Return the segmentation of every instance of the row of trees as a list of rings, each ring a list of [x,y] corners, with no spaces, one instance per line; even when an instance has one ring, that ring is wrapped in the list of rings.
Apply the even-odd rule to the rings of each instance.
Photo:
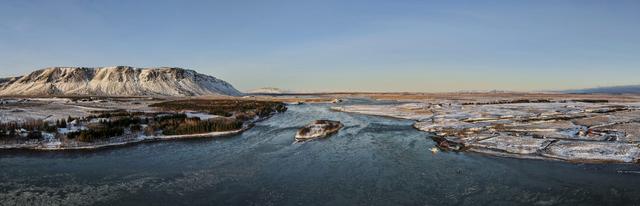
[[[234,130],[241,129],[243,125],[243,121],[247,120],[262,112],[273,111],[269,109],[262,111],[261,107],[266,105],[258,105],[254,110],[242,112],[247,117],[238,116],[241,118],[217,118],[206,120],[201,120],[198,118],[189,118],[185,113],[155,115],[153,118],[145,117],[149,114],[117,113],[109,115],[101,114],[98,116],[109,116],[97,123],[87,123],[88,129],[67,133],[66,138],[87,142],[106,139],[113,137],[124,135],[125,130],[129,129],[133,132],[139,132],[144,130],[145,134],[150,135],[154,135],[161,130],[163,135],[180,135]],[[79,119],[69,117],[51,122],[40,120],[32,120],[21,122],[14,122],[0,123],[0,138],[15,137],[21,137],[25,136],[32,139],[42,139],[42,132],[58,133],[58,128],[67,128],[72,121],[87,121],[95,117],[88,117]],[[143,128],[145,124],[149,126]]]
[[[68,124],[67,126],[67,120],[65,119],[60,119],[55,121],[55,126],[56,124],[57,128],[67,128]]]
[[[133,117],[125,116],[127,117],[120,117],[113,120],[104,120],[99,122],[107,127],[129,127],[130,125],[141,124],[147,124],[149,120],[147,118]]]
[[[218,118],[206,120],[201,120],[197,118],[188,118],[181,120],[175,120],[160,122],[159,127],[164,135],[179,135],[192,134],[213,132],[237,130],[242,128],[243,123],[239,120],[228,118]]]
[[[122,117],[130,117],[146,115],[148,114],[144,112],[130,112],[126,110],[122,109],[118,109],[118,110],[105,111],[101,111],[93,112],[96,114],[94,115],[87,116],[87,118],[103,118]]]
[[[91,142],[97,140],[103,140],[112,137],[120,136],[124,134],[124,128],[122,127],[106,127],[102,128],[93,128],[85,130],[75,131],[77,132],[71,132],[67,134],[67,138],[72,139],[76,139],[80,141],[87,142]]]
[[[23,129],[27,133],[27,137],[31,139],[37,139],[42,138],[41,132],[57,133],[58,128],[63,128],[67,127],[67,119],[59,119],[52,124],[47,121],[41,120],[30,120],[18,122],[17,121],[11,122],[0,123],[0,138],[12,138],[19,137]]]
[[[275,112],[281,112],[286,111],[286,105],[280,102],[265,101],[245,100],[233,100],[221,99],[217,100],[195,99],[190,100],[181,100],[158,103],[150,105],[152,107],[158,107],[164,109],[177,111],[188,110],[205,111],[212,114],[228,117],[238,113],[245,113],[257,115],[263,117]]]

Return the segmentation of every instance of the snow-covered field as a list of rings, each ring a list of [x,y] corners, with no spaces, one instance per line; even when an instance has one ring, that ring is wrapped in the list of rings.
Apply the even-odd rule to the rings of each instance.
[[[196,117],[200,119],[201,120],[206,120],[219,117],[222,117],[218,115],[214,115],[206,113],[201,112],[197,112],[189,111],[191,112],[186,112],[187,117],[191,118]]]
[[[149,103],[158,101],[140,100],[124,101],[120,100],[116,101],[112,100],[90,101],[79,101],[75,102],[64,98],[25,98],[23,99],[6,99],[3,101],[14,102],[9,104],[0,105],[0,122],[22,121],[29,120],[35,120],[39,119],[53,122],[53,121],[66,118],[70,116],[75,117],[82,117],[90,115],[92,111],[105,111],[123,109],[136,111],[144,111],[153,110],[147,106]],[[140,101],[145,102],[143,105]]]
[[[162,135],[162,131],[155,130],[150,134],[141,131],[148,127],[146,124],[141,124],[137,132],[132,132],[130,127],[124,128],[124,135],[112,137],[105,139],[95,139],[90,142],[83,142],[76,139],[65,138],[68,133],[89,129],[93,125],[105,125],[101,122],[114,121],[113,117],[106,118],[95,115],[102,114],[116,114],[126,111],[128,115],[141,112],[137,118],[150,118],[171,115],[148,105],[162,101],[160,100],[150,100],[142,98],[110,99],[74,101],[70,99],[54,98],[29,98],[27,99],[3,99],[4,104],[0,106],[0,123],[15,122],[25,122],[29,120],[43,120],[57,126],[57,121],[65,120],[65,127],[58,127],[56,133],[50,133],[41,131],[42,137],[37,139],[24,138],[32,131],[21,129],[17,133],[23,138],[13,139],[0,139],[0,149],[21,148],[26,149],[49,150],[82,149],[89,149],[129,144],[139,142],[172,139],[208,137],[222,136],[240,133],[252,126],[251,121],[245,123],[241,129],[229,131],[203,133],[179,135]],[[186,117],[196,117],[202,120],[206,120],[223,117],[202,112],[192,111],[185,111]],[[253,122],[262,120],[257,117]],[[83,118],[81,124],[77,118]]]
[[[443,149],[466,150],[496,155],[552,159],[581,162],[638,162],[640,157],[640,123],[640,105],[636,103],[590,103],[565,101],[537,103],[462,104],[450,101],[439,103],[430,102],[416,103],[401,103],[393,105],[356,105],[332,107],[333,110],[414,120],[414,127],[423,131],[434,133],[439,147]]]

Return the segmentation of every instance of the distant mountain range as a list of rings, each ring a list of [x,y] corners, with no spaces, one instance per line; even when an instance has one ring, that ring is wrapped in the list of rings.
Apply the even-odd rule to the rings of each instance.
[[[608,94],[640,94],[640,85],[629,85],[625,86],[601,87],[584,89],[570,90],[562,91],[565,93],[592,93],[599,94],[597,93]]]
[[[247,93],[258,94],[277,94],[294,93],[291,91],[287,90],[278,88],[270,87],[262,87],[264,88],[260,88],[248,91]]]
[[[54,67],[38,70],[24,76],[0,79],[0,95],[7,96],[78,95],[117,96],[187,96],[210,95],[241,95],[242,93],[237,90],[230,84],[222,80],[190,70],[173,67],[145,68],[136,68],[128,66],[117,66],[113,67],[99,67],[95,68],[83,67]]]

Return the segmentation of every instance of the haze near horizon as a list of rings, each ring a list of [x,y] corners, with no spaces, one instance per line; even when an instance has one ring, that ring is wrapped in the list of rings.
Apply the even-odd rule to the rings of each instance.
[[[638,84],[640,58],[640,1],[492,1],[488,2],[462,1],[260,1],[253,2],[191,1],[186,3],[175,1],[7,1],[0,9],[0,77],[16,76],[49,66],[103,66],[126,65],[141,67],[174,66],[191,69],[226,80],[242,91],[262,87],[275,87],[298,91],[393,91],[440,92],[466,90],[503,90],[526,91],[554,90]]]

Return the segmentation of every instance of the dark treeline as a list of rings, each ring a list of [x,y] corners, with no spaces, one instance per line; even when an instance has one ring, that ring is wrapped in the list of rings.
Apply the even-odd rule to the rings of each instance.
[[[122,127],[105,127],[101,128],[91,128],[86,130],[82,130],[74,132],[71,132],[67,134],[67,138],[72,139],[76,139],[80,141],[87,142],[91,142],[97,140],[103,140],[112,137],[120,136],[124,134],[124,128]]]
[[[149,123],[147,118],[133,117],[126,116],[128,117],[126,117],[122,117],[116,118],[112,120],[100,121],[102,122],[99,122],[107,127],[128,127],[131,125],[136,125]]]
[[[229,117],[236,113],[252,114],[260,117],[264,117],[276,112],[282,112],[286,111],[286,105],[280,102],[265,101],[245,100],[215,100],[194,99],[190,100],[181,100],[158,103],[150,105],[152,107],[157,107],[169,110],[179,111],[186,110],[204,111],[211,114]]]
[[[117,110],[97,111],[93,111],[91,112],[95,114],[86,117],[90,119],[93,118],[104,118],[121,117],[125,117],[144,116],[149,115],[149,113],[141,112],[130,112],[123,109],[119,109]]]
[[[280,108],[277,103],[269,102],[252,102],[229,107],[221,108],[226,111],[232,111],[236,117],[215,118],[207,120],[201,120],[198,118],[189,118],[185,113],[149,113],[120,111],[120,110],[96,112],[90,116],[78,118],[69,117],[51,122],[40,120],[33,120],[22,122],[16,122],[0,123],[0,138],[15,138],[16,140],[22,138],[37,139],[41,139],[43,135],[42,132],[53,133],[56,137],[69,139],[86,142],[91,142],[121,136],[129,131],[133,134],[143,132],[148,135],[156,135],[160,133],[164,135],[180,135],[215,132],[237,130],[242,128],[245,120],[249,120],[257,116],[267,115],[279,111],[283,111],[287,108]],[[84,128],[64,134],[57,133],[59,128],[70,128],[72,123],[74,128]],[[226,101],[223,105],[231,105],[233,102]],[[232,110],[225,110],[225,108],[236,108]],[[93,119],[101,119],[97,122],[91,120]]]
[[[40,120],[30,120],[18,122],[8,122],[0,123],[0,138],[14,137],[18,137],[22,132],[27,133],[27,137],[31,139],[38,139],[42,137],[41,131],[42,132],[57,133],[58,128],[63,128],[67,127],[67,119],[60,119],[55,121],[55,123],[49,123],[48,121]]]
[[[142,118],[134,115],[134,113],[123,113],[121,114],[115,114],[111,116],[111,119],[101,121],[97,124],[93,124],[87,129],[68,133],[67,138],[85,142],[89,142],[98,140],[102,140],[123,135],[126,128],[128,128],[136,132],[141,130],[141,124],[145,124],[149,122],[148,118]],[[106,118],[105,116],[100,118]]]
[[[197,118],[186,118],[184,119],[170,119],[163,121],[159,122],[152,126],[160,128],[164,135],[179,135],[192,134],[214,132],[237,130],[242,128],[243,123],[239,120],[227,118],[218,118],[206,120],[201,120]]]

